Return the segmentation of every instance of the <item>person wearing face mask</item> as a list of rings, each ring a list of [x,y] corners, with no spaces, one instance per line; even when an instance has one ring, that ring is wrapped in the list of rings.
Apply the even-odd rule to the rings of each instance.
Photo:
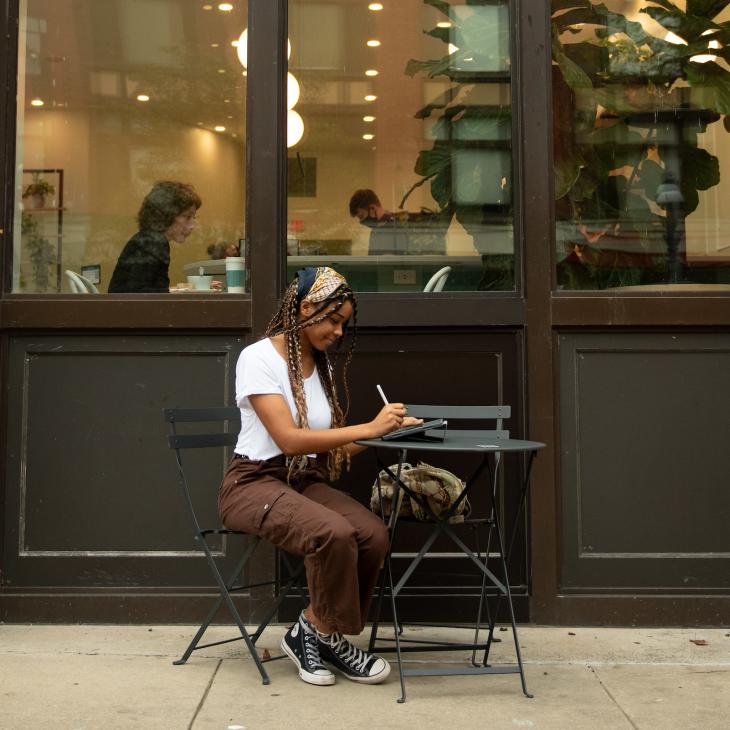
[[[126,244],[117,262],[108,289],[109,293],[169,293],[170,240],[182,244],[193,230],[197,211],[202,206],[202,201],[191,185],[170,181],[162,181],[155,184],[144,199],[137,216],[139,230]]]
[[[441,216],[426,208],[422,208],[417,214],[402,210],[392,212],[385,209],[374,191],[370,189],[359,189],[354,192],[349,203],[350,216],[358,219],[360,223],[370,229],[368,255],[417,254],[442,254],[446,253],[445,232],[448,225],[442,223]]]
[[[368,255],[376,255],[403,253],[398,244],[398,231],[396,225],[400,217],[393,213],[384,209],[376,193],[370,189],[359,189],[354,192],[349,203],[350,216],[358,219],[361,224],[371,229],[369,243]]]

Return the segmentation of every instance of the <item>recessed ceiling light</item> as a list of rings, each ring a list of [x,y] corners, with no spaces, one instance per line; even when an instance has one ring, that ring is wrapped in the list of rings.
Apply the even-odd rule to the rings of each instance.
[[[380,41],[376,39],[371,39],[366,42],[366,45],[370,47],[378,47],[381,45],[381,41]]]
[[[35,98],[30,102],[32,106],[39,107],[43,106],[44,105],[44,101],[43,100],[39,98]]]
[[[214,130],[217,132],[224,132],[226,129],[226,127],[221,125],[218,125],[214,127]]]
[[[374,136],[375,135],[367,133],[369,134],[363,134],[362,137],[365,140],[369,140],[367,141],[374,139]]]
[[[217,43],[212,43],[210,44],[212,48],[218,48],[219,46],[219,44]]]
[[[233,5],[230,3],[219,3],[218,8],[220,11],[225,12],[229,12],[233,10]]]
[[[373,2],[368,5],[368,9],[372,11],[379,11],[383,10],[383,4],[378,2]]]
[[[363,119],[364,122],[371,122],[375,121],[375,116],[373,116],[367,115],[369,116],[364,116]]]
[[[442,21],[437,23],[437,27],[442,28],[448,28],[452,27],[452,26],[451,22],[447,21]]]
[[[208,11],[213,9],[213,6],[210,4],[206,4],[202,6],[202,9]]]
[[[226,73],[226,71],[225,69],[219,69],[216,71],[220,74],[222,74]]]
[[[365,101],[372,102],[376,100],[377,98],[377,96],[372,94],[369,94],[364,97],[364,99]]]
[[[373,77],[378,75],[378,70],[374,69],[369,69],[365,71],[365,75],[368,76]]]
[[[224,99],[224,103],[230,103],[230,99]]]
[[[238,47],[239,45],[239,41],[240,40],[236,39],[230,42],[233,47]]]
[[[137,98],[137,100],[141,102],[145,102],[149,101],[150,97],[148,95],[144,94],[138,94],[136,98]]]

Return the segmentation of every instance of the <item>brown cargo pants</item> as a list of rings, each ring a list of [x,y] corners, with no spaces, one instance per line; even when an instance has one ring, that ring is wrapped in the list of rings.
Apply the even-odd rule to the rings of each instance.
[[[225,527],[259,536],[289,553],[304,556],[311,606],[314,615],[332,631],[358,635],[365,625],[374,587],[388,547],[387,529],[379,518],[350,496],[328,485],[325,471],[316,464],[291,477],[291,486],[287,485],[288,468],[278,459],[267,461],[253,461],[242,458],[233,458],[220,488],[218,501],[220,517]]]

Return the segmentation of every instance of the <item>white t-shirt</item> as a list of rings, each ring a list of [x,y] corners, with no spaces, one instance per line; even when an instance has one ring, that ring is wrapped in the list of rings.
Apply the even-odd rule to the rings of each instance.
[[[236,402],[241,411],[241,429],[235,449],[236,453],[244,455],[253,460],[263,460],[279,455],[282,451],[271,437],[252,407],[248,396],[262,394],[280,394],[288,405],[296,424],[298,416],[288,374],[287,361],[277,352],[270,339],[266,338],[247,347],[241,352],[236,365]],[[313,374],[304,380],[304,388],[307,407],[307,417],[310,429],[326,429],[331,427],[331,410],[316,367]]]

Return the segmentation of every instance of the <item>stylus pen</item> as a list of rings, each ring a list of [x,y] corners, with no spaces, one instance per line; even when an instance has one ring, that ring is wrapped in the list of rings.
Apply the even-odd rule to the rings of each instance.
[[[385,405],[386,405],[390,404],[386,397],[382,388],[378,383],[376,387]]]

